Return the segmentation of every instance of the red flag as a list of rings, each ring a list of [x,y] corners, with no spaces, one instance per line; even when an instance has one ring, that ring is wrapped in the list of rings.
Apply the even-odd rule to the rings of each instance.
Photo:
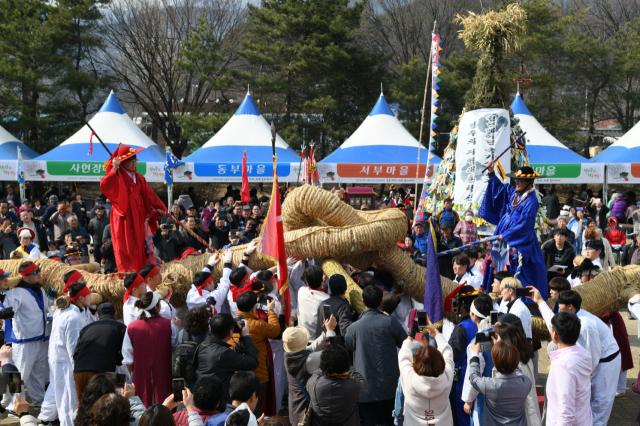
[[[242,183],[241,198],[241,202],[245,202],[248,203],[250,199],[250,194],[248,176],[247,162],[246,151],[243,153],[242,172]]]
[[[257,248],[257,252],[260,258],[265,258],[277,263],[277,276],[278,292],[281,298],[285,316],[285,323],[288,327],[290,324],[291,307],[290,300],[287,260],[284,241],[284,236],[278,179],[276,169],[277,159],[274,155],[273,169],[274,177],[270,207],[261,230],[260,241]]]

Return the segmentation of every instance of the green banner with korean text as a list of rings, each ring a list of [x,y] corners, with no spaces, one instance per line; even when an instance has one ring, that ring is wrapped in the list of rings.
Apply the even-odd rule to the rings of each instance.
[[[536,172],[544,176],[543,178],[536,179],[536,183],[546,184],[563,183],[602,183],[604,178],[604,165],[591,163],[557,163],[541,164],[530,164]]]

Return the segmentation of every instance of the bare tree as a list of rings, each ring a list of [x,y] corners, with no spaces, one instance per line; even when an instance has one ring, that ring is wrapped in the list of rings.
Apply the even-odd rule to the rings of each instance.
[[[436,32],[440,35],[443,41],[441,55],[445,58],[455,51],[461,52],[465,47],[458,37],[459,25],[452,22],[457,13],[463,14],[469,11],[479,12],[481,8],[480,3],[474,0],[451,0],[443,1],[421,0],[371,0],[367,5],[363,22],[363,30],[365,35],[361,37],[370,49],[380,51],[391,56],[391,70],[396,73],[395,67],[400,64],[406,64],[416,55],[423,61],[428,62],[430,56],[431,38],[434,20],[437,20]]]
[[[178,65],[185,60],[183,53],[184,45],[200,22],[200,17],[204,15],[213,29],[223,60],[221,67],[230,65],[238,60],[236,52],[239,45],[246,19],[246,9],[241,0],[200,1],[188,0],[177,2],[169,0],[120,0],[112,3],[102,23],[101,29],[104,35],[104,65],[109,68],[125,94],[129,96],[147,112],[154,127],[159,130],[175,154],[180,156],[188,144],[178,118],[186,114],[198,114],[216,108],[204,105],[214,94],[215,87],[211,82],[218,76],[204,75],[198,69],[186,70]],[[224,98],[224,93],[214,95]]]

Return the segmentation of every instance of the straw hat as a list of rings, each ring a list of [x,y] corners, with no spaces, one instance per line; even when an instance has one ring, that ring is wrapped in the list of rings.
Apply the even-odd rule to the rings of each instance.
[[[290,327],[285,330],[282,337],[284,349],[286,352],[291,353],[299,352],[306,348],[308,344],[309,340],[309,332],[305,327],[297,326],[295,327]]]

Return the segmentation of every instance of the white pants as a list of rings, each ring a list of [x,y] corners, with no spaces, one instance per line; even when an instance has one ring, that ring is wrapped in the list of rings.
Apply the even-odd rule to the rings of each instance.
[[[47,360],[47,345],[44,339],[25,343],[13,343],[13,357],[16,367],[21,374],[21,377],[35,406],[41,406],[44,400],[46,376],[45,375]],[[13,402],[10,394],[5,393],[1,404],[11,410],[13,410]],[[24,386],[20,395],[24,399],[25,397]]]
[[[619,377],[616,393],[619,394],[624,394],[626,393],[627,381],[627,372],[625,371],[621,371]]]
[[[619,353],[615,360],[605,363],[599,363],[593,371],[591,382],[591,403],[593,426],[606,426],[608,422],[612,409],[618,384],[621,366],[621,357]]]
[[[50,422],[58,419],[58,414],[56,406],[55,396],[54,392],[55,392],[53,373],[53,369],[49,368],[49,386],[46,391],[44,399],[38,419],[42,422]]]
[[[73,426],[74,422],[71,416],[78,404],[76,389],[73,374],[73,365],[69,362],[58,362],[51,365],[52,375],[52,381],[49,387],[54,389],[55,401],[61,426]]]

